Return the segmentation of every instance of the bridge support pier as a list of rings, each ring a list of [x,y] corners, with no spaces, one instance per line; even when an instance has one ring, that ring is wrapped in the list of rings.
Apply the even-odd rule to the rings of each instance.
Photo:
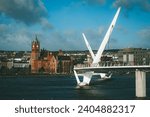
[[[135,78],[136,76],[135,80],[136,84],[136,97],[146,97],[146,72],[138,70],[137,68],[135,72]]]

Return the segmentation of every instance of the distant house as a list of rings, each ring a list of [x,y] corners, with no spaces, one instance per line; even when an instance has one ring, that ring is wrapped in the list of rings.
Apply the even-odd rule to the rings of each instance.
[[[3,67],[7,68],[7,62],[9,61],[5,60],[2,60],[1,63],[1,67]]]
[[[2,66],[1,64],[1,60],[0,62],[0,70]]]
[[[7,63],[7,67],[8,69],[12,69],[14,64],[13,65],[13,61],[8,61]]]
[[[16,68],[29,68],[29,63],[28,62],[24,62],[21,61],[17,62],[13,62],[13,67]],[[9,63],[10,65],[8,66],[11,66],[11,63]]]

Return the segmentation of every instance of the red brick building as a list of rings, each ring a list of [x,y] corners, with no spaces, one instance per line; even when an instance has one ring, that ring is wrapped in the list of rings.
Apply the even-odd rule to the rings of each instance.
[[[40,49],[40,43],[37,38],[36,36],[36,39],[32,42],[32,46],[31,49],[32,47],[31,58],[31,72],[34,73],[44,72],[45,73],[53,73],[51,74],[57,73],[57,60],[55,56],[51,53],[47,51],[46,50],[41,52]]]

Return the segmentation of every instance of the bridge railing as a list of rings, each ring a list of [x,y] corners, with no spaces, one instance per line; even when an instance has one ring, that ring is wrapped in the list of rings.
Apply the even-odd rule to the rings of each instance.
[[[107,67],[120,66],[145,66],[145,65],[137,65],[123,64],[105,64],[101,65],[101,64],[97,66],[99,67]],[[73,68],[80,68],[87,67],[91,67],[91,65],[87,64],[78,64],[73,66],[75,67]],[[150,66],[150,65],[146,65],[147,66]]]

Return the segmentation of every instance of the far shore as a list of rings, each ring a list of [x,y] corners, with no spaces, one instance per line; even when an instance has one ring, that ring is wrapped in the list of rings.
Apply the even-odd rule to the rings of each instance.
[[[10,77],[40,77],[38,76],[51,77],[49,78],[56,76],[75,76],[72,74],[0,74],[0,78],[1,78],[5,77],[3,78]]]

